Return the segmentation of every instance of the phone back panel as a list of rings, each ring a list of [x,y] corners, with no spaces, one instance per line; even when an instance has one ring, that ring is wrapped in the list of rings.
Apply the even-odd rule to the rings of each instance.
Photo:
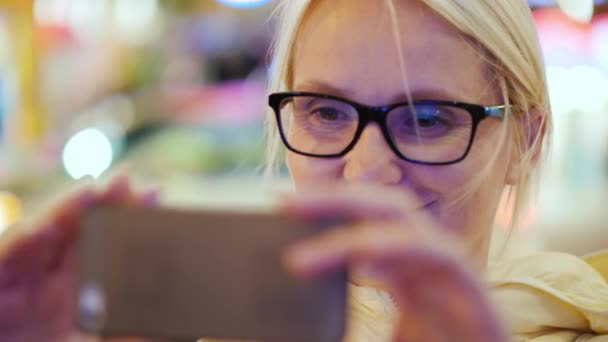
[[[195,339],[200,337],[246,339],[266,341],[279,341],[340,342],[344,330],[346,301],[346,272],[340,272],[313,280],[296,279],[286,273],[281,263],[281,253],[288,244],[319,232],[324,228],[286,217],[267,214],[245,214],[184,211],[167,209],[99,208],[85,217],[78,245],[79,263],[77,289],[77,317],[79,326],[84,330],[106,336],[141,336],[167,338]]]

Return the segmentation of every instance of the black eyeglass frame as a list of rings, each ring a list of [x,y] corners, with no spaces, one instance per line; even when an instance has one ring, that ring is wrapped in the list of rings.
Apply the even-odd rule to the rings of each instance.
[[[448,165],[457,163],[465,159],[471,148],[479,123],[489,117],[503,119],[507,109],[513,107],[509,105],[484,106],[462,102],[439,100],[416,100],[411,102],[401,102],[383,106],[369,106],[337,96],[310,92],[291,91],[293,92],[279,92],[270,94],[268,98],[268,104],[274,111],[280,136],[286,148],[295,153],[305,156],[323,158],[335,158],[344,156],[354,148],[367,124],[375,121],[380,127],[386,141],[391,149],[399,158],[412,163],[424,165]],[[462,156],[453,160],[444,162],[429,162],[412,159],[402,154],[396,146],[389,132],[386,119],[389,112],[398,107],[409,105],[426,105],[451,106],[464,109],[472,116],[472,128],[467,147]],[[284,100],[292,97],[314,97],[338,101],[351,105],[357,111],[359,120],[357,128],[352,140],[341,152],[334,154],[316,154],[299,151],[290,145],[283,129],[281,117],[281,105]]]

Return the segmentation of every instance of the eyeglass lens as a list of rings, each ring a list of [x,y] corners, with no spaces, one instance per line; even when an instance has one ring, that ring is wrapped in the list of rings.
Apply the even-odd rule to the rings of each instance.
[[[465,153],[468,147],[473,127],[472,116],[467,110],[456,106],[429,104],[417,104],[395,107],[387,114],[386,123],[388,138],[404,157],[425,162],[446,162],[458,159]],[[297,151],[320,156],[339,154],[350,145],[355,137],[360,122],[358,110],[349,103],[336,100],[310,96],[301,96],[284,99],[280,107],[282,129],[290,146]]]

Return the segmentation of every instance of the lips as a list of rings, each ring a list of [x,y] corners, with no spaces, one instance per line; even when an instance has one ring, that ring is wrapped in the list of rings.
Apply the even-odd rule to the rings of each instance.
[[[438,200],[433,200],[429,202],[428,202],[420,208],[423,209],[430,209],[432,205],[434,205],[437,201]]]
[[[439,219],[440,215],[439,204],[438,206],[439,199],[434,199],[436,200],[431,201],[424,205],[421,209],[427,212],[433,217],[436,219]]]
[[[434,200],[424,202],[427,203],[417,208],[417,210],[427,211],[431,210],[435,207],[436,207],[437,200],[436,199]]]
[[[421,187],[416,187],[411,184],[401,184],[406,188],[407,188],[415,194],[419,204],[420,202],[422,205],[417,209],[428,209],[435,205],[434,204],[438,202],[438,198],[437,193]]]

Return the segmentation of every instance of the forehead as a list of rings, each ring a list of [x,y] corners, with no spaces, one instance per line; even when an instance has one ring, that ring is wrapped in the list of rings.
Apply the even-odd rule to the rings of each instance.
[[[406,83],[413,96],[483,103],[496,101],[496,93],[492,88],[485,65],[479,52],[467,38],[420,2],[412,0],[394,0],[395,9],[392,13],[388,8],[388,0],[325,0],[314,2],[297,37],[293,57],[293,88],[297,90],[332,92],[371,104],[385,104],[390,101],[402,100],[405,95]]]

